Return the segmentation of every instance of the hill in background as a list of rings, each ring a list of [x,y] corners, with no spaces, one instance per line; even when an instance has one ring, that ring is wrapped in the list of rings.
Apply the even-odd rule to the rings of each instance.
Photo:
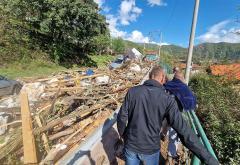
[[[227,43],[221,42],[223,43],[204,43],[196,46],[194,50],[194,55],[198,60],[203,59],[228,60],[240,60],[240,43]]]
[[[223,43],[205,43],[197,45],[194,47],[193,56],[193,60],[196,62],[201,61],[205,61],[203,60],[209,61],[209,60],[217,62],[218,61],[233,61],[240,60],[240,43],[227,43],[221,42]],[[174,56],[181,59],[186,59],[188,51],[188,49],[180,46],[174,45],[163,45],[162,48],[162,52],[169,55]],[[143,51],[144,44],[129,42],[131,41],[126,41],[127,47],[135,47],[140,49],[140,51]],[[147,50],[158,50],[159,45],[153,44],[146,44],[146,46],[145,46]]]

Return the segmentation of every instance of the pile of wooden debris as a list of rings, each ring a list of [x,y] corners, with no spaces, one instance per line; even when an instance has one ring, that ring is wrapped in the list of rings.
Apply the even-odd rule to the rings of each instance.
[[[62,72],[47,78],[35,80],[25,85],[22,90],[19,100],[21,106],[16,108],[0,109],[1,112],[9,116],[9,122],[0,126],[8,131],[0,137],[4,141],[0,146],[0,159],[7,164],[14,164],[20,161],[27,163],[39,163],[46,164],[56,162],[59,158],[65,154],[75,145],[85,140],[85,137],[92,132],[108,118],[116,108],[120,106],[128,89],[133,86],[138,84],[142,78],[150,68],[139,64],[142,67],[140,72],[132,70],[128,67],[117,70],[111,71],[107,69],[86,70]]]

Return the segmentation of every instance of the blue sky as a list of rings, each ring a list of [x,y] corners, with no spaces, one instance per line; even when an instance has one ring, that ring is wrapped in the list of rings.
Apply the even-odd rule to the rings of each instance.
[[[109,24],[109,27],[112,37],[119,37],[136,42],[153,42],[160,43],[160,34],[159,36],[160,30],[163,34],[163,42],[166,44],[174,44],[187,47],[191,26],[192,16],[195,0],[95,0],[102,9],[101,13],[105,15]],[[200,0],[200,4],[198,20],[195,43],[210,42],[216,43],[219,42],[225,42],[240,43],[240,36],[238,36],[233,32],[240,31],[240,23],[236,23],[237,16],[240,20],[240,13],[237,9],[240,4],[240,0]]]

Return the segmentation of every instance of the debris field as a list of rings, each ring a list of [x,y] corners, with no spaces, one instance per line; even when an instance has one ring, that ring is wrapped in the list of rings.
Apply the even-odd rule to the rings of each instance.
[[[63,71],[52,75],[48,77],[39,79],[27,79],[23,80],[23,87],[20,95],[15,95],[0,99],[0,151],[0,160],[7,164],[14,164],[19,162],[47,164],[55,162],[70,150],[74,146],[79,144],[86,139],[84,138],[91,133],[109,117],[121,104],[128,89],[133,86],[137,85],[151,67],[140,63],[133,63],[121,68],[111,71],[107,69],[91,69],[83,68],[76,70]],[[27,152],[34,152],[28,156],[22,156]]]

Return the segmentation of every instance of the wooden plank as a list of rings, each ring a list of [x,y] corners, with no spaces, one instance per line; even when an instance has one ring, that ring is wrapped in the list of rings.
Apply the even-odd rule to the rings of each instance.
[[[108,75],[106,74],[93,74],[95,75],[85,76],[87,75],[83,76],[79,76],[75,78],[68,79],[64,80],[59,80],[62,82],[75,81],[84,79],[95,78],[101,76]]]
[[[31,116],[28,99],[28,96],[26,92],[21,92],[20,98],[21,100],[21,105],[22,123],[22,130],[23,140],[24,158],[24,164],[37,164],[37,159],[36,150],[35,141],[32,128],[32,123]]]
[[[0,108],[0,112],[14,113],[20,113],[20,107],[15,107],[11,108]]]
[[[1,125],[0,124],[0,129],[4,127],[12,125],[17,123],[21,123],[23,121],[20,120],[16,120],[18,121],[13,121],[13,122]]]
[[[73,91],[85,89],[82,87],[66,87],[64,88],[60,88],[60,90],[65,92],[66,91]],[[45,89],[45,91],[54,92],[59,90],[59,88],[47,88],[49,89]]]
[[[51,104],[51,106],[49,110],[48,111],[49,114],[51,114],[54,108],[54,106],[60,93],[60,87],[59,87],[55,95],[54,94],[54,98]]]
[[[41,112],[42,112],[50,107],[51,107],[52,104],[49,104],[44,107],[38,110],[37,111],[38,116]]]
[[[58,132],[55,134],[49,136],[49,140],[51,140],[51,141],[59,138],[70,134],[74,133],[75,130],[72,128],[66,130],[59,132]]]
[[[49,147],[47,135],[44,133],[43,132],[41,137],[44,145],[44,147],[47,153],[50,151],[50,147]],[[43,126],[40,119],[39,115],[36,115],[35,118],[36,124],[37,122],[38,127],[42,127]]]

